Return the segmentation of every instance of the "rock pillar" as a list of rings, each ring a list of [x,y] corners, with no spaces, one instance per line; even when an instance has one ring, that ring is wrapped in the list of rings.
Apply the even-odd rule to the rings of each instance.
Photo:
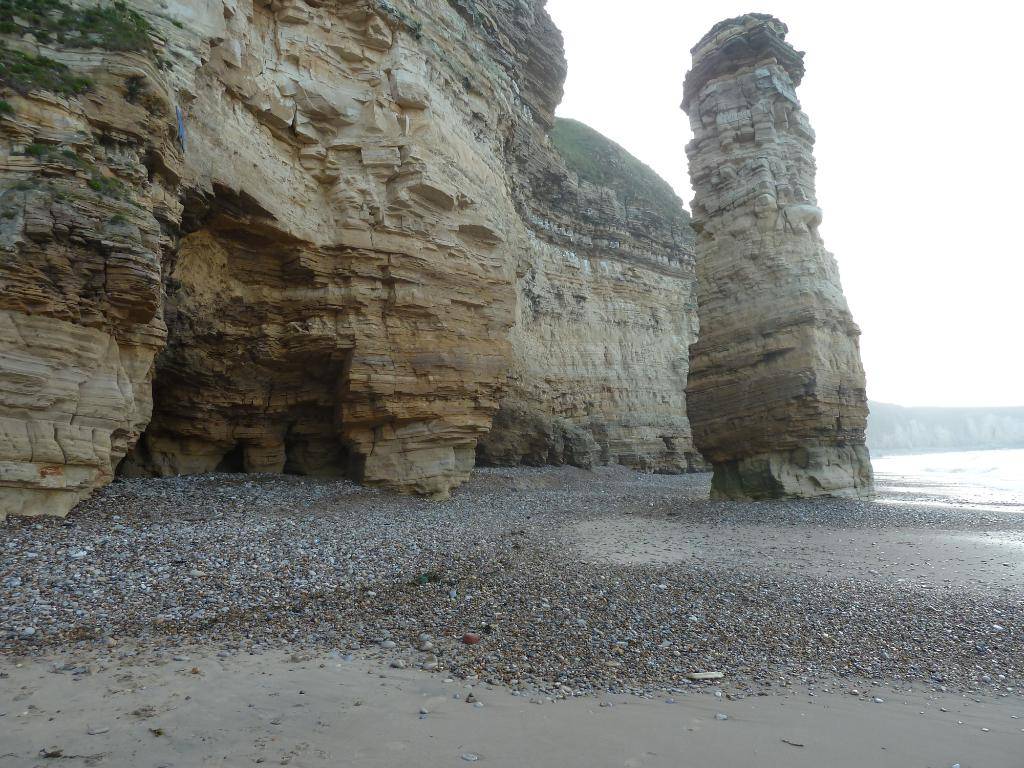
[[[769,15],[751,14],[720,22],[692,49],[693,67],[686,77],[683,107],[689,116],[695,139],[686,148],[695,196],[691,207],[698,235],[697,261],[700,338],[692,347],[687,397],[696,448],[714,465],[712,496],[720,498],[760,498],[870,495],[873,479],[865,438],[867,402],[856,327],[843,295],[836,263],[817,233],[822,215],[815,198],[814,134],[794,91],[804,74],[803,55],[785,42],[787,26]]]

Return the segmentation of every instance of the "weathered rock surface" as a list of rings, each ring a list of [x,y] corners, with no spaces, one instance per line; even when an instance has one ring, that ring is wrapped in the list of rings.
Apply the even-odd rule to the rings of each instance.
[[[693,337],[692,268],[680,228],[653,222],[618,193],[572,175],[547,140],[565,74],[561,38],[539,0],[345,0],[329,4],[296,0],[232,0],[173,4],[134,0],[118,11],[82,16],[93,4],[58,3],[49,15],[14,20],[19,29],[3,36],[0,180],[2,191],[0,302],[0,513],[63,513],[121,466],[126,474],[172,474],[224,470],[345,474],[364,481],[442,497],[467,476],[501,401],[528,441],[550,433],[547,461],[619,461],[653,469],[682,469],[692,454],[682,397],[686,353],[677,343]],[[498,442],[493,456],[519,462],[538,453]],[[544,426],[516,415],[525,399]]]
[[[785,42],[786,26],[771,16],[754,13],[719,23],[692,49],[693,67],[686,77],[684,102],[696,138],[686,147],[695,197],[691,208],[698,233],[697,264],[701,336],[692,349],[687,393],[696,447],[714,466],[713,496],[732,498],[829,495],[865,496],[872,491],[872,474],[864,437],[867,406],[857,329],[842,293],[837,266],[818,235],[821,212],[815,198],[814,134],[794,92],[804,73],[802,55]]]
[[[488,464],[568,463],[587,468],[594,463],[618,463],[647,471],[674,472],[692,470],[702,465],[693,449],[685,401],[688,347],[697,336],[692,231],[680,201],[665,182],[614,143],[576,121],[558,120],[551,134],[553,149],[538,144],[537,136],[517,134],[510,161],[517,170],[518,203],[532,232],[531,242],[518,261],[516,319],[511,334],[513,359],[508,388],[492,430],[478,445],[479,460]]]
[[[148,423],[152,409],[151,374],[154,357],[164,343],[165,329],[161,314],[160,267],[162,252],[169,243],[158,220],[177,204],[164,198],[162,185],[179,159],[165,127],[169,106],[163,90],[153,87],[157,71],[155,50],[125,51],[95,47],[70,54],[76,73],[90,72],[89,91],[74,94],[79,85],[57,61],[34,55],[54,53],[49,47],[10,39],[0,46],[5,90],[0,118],[0,383],[0,514],[63,514],[95,488],[113,478],[114,469]],[[54,80],[54,88],[36,88],[32,78]],[[139,100],[124,98],[130,81]]]

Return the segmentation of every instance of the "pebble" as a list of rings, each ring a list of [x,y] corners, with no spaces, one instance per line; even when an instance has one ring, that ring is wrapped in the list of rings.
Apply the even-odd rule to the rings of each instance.
[[[0,579],[0,654],[49,653],[79,646],[115,656],[122,646],[173,653],[203,643],[240,652],[281,647],[417,649],[410,665],[517,688],[528,700],[609,692],[664,697],[727,677],[748,694],[822,682],[839,691],[855,683],[890,680],[959,692],[982,690],[998,693],[1021,687],[1024,629],[1003,584],[952,590],[939,579],[863,579],[780,569],[769,554],[740,568],[723,553],[695,563],[623,565],[575,555],[576,528],[630,516],[665,526],[685,526],[698,550],[754,523],[788,541],[809,532],[863,530],[1024,531],[1019,515],[995,513],[984,524],[963,510],[828,499],[730,504],[708,501],[708,475],[648,475],[613,466],[588,471],[551,467],[474,470],[473,479],[445,502],[415,498],[335,480],[285,475],[209,475],[154,479],[120,478],[78,506],[65,526],[60,520],[11,518],[2,525],[4,575]],[[871,553],[869,566],[884,575],[888,569]]]
[[[405,669],[407,665],[405,661],[401,659],[398,659],[391,662],[390,665],[392,668],[401,669]]]
[[[717,671],[707,671],[705,672],[692,672],[687,674],[687,678],[691,680],[701,681],[702,680],[716,680],[724,678],[724,673]]]
[[[720,721],[725,721],[729,719],[729,717],[727,714],[719,712],[720,713],[716,713],[715,718]]]

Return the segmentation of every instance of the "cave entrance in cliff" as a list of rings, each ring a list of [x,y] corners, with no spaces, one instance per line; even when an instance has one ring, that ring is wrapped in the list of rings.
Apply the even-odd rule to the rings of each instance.
[[[169,339],[155,366],[153,418],[122,474],[198,474],[210,472],[279,473],[320,476],[352,476],[355,464],[341,436],[341,404],[354,345],[342,332],[345,307],[339,305],[330,256],[294,236],[251,196],[215,187],[213,196],[195,196],[186,200],[178,246],[164,264],[165,310]]]
[[[223,473],[243,473],[245,469],[244,447],[242,443],[237,443],[234,447],[225,453],[213,471]]]

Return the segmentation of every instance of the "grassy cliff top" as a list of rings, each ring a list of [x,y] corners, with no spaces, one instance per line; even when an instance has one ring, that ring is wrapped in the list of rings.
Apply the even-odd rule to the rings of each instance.
[[[614,190],[625,205],[654,211],[665,217],[671,222],[688,225],[691,218],[670,185],[653,170],[619,145],[583,123],[572,119],[557,118],[549,137],[568,167],[582,179]]]

